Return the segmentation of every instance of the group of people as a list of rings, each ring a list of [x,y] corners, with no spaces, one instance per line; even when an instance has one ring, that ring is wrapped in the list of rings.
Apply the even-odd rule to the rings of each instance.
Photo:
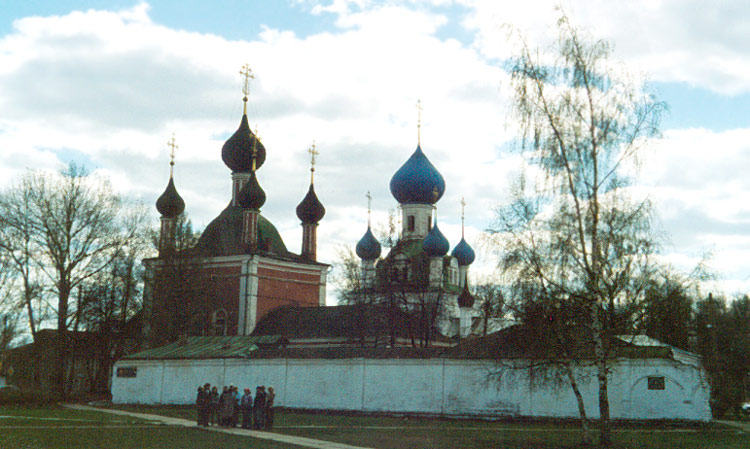
[[[244,429],[269,430],[273,427],[274,413],[274,403],[275,395],[273,387],[268,387],[267,393],[265,386],[257,386],[254,398],[249,388],[244,388],[244,394],[240,395],[238,387],[232,385],[223,387],[223,391],[219,394],[217,387],[207,383],[203,386],[198,387],[196,402],[198,413],[197,425],[201,426],[218,425],[224,427],[237,427],[240,415],[242,419],[241,427]]]

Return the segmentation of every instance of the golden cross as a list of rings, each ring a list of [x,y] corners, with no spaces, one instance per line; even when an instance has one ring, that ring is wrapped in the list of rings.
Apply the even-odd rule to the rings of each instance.
[[[315,141],[313,141],[312,145],[308,150],[309,155],[310,153],[311,159],[311,184],[313,181],[313,177],[315,169],[316,159],[317,155],[319,155],[319,153],[316,148]]]
[[[418,122],[417,126],[418,134],[418,145],[421,145],[421,114],[422,110],[421,99],[418,99],[416,106],[418,113]]]
[[[368,228],[370,227],[371,223],[371,207],[372,197],[370,191],[368,191],[366,195],[365,195],[368,200]]]
[[[255,78],[249,65],[246,63],[242,68],[239,73],[244,77],[243,93],[246,98],[249,94],[249,84],[250,80]]]
[[[465,209],[466,203],[464,198],[462,197],[461,201],[462,211],[461,215],[462,225],[462,238],[464,238],[464,233],[465,213]]]
[[[239,73],[244,77],[243,94],[244,94],[243,100],[244,104],[243,109],[243,114],[246,115],[247,113],[247,104],[249,92],[249,85],[250,79],[254,79],[254,76],[250,67],[249,64],[246,63],[242,68]]]
[[[167,142],[167,144],[170,149],[170,178],[173,174],[173,169],[175,157],[175,151],[178,147],[176,143],[175,136],[173,132],[171,139]]]

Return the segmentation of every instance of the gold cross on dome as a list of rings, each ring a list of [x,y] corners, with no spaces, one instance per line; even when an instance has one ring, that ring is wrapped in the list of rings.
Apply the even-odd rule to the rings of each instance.
[[[464,237],[464,233],[465,213],[465,207],[467,203],[466,203],[464,198],[462,197],[460,204],[461,204],[462,208],[461,218],[462,222],[462,238]]]
[[[176,143],[175,136],[173,132],[171,139],[167,142],[167,145],[170,149],[170,176],[172,176],[174,163],[175,159],[175,151],[178,147]]]
[[[366,195],[365,195],[368,200],[368,227],[370,227],[371,223],[371,208],[372,196],[369,190]]]
[[[242,68],[239,73],[244,77],[243,93],[246,98],[249,94],[249,86],[250,80],[255,78],[249,65],[246,63]]]
[[[313,181],[313,175],[315,170],[316,158],[319,154],[318,150],[317,152],[315,141],[313,141],[312,146],[306,151],[310,154],[311,160],[310,159],[311,167],[311,184]]]
[[[421,145],[421,114],[422,110],[421,99],[418,99],[416,106],[418,113],[418,121],[417,125],[418,137],[418,145]]]

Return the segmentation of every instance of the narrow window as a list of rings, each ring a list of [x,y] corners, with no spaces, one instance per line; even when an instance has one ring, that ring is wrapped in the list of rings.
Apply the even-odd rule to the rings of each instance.
[[[213,324],[214,335],[221,336],[226,336],[227,320],[227,311],[223,309],[219,309],[214,312],[213,317]]]
[[[428,233],[431,229],[432,222],[430,218],[430,217],[427,217],[427,227]]]
[[[648,386],[648,390],[665,390],[665,377],[661,376],[649,376],[647,380]]]
[[[415,229],[415,217],[413,216],[408,216],[407,219],[407,227],[408,231],[413,232]]]

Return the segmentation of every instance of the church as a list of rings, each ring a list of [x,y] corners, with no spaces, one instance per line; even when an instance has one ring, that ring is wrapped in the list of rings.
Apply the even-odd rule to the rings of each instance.
[[[193,404],[197,385],[275,386],[277,406],[290,408],[467,417],[538,417],[577,418],[578,402],[570,388],[561,388],[555,382],[538,384],[534,355],[523,348],[528,335],[521,326],[511,326],[485,336],[471,336],[475,302],[469,289],[468,270],[476,255],[463,236],[453,250],[438,226],[437,204],[445,191],[445,180],[422,149],[418,136],[416,150],[390,179],[390,190],[401,209],[401,227],[398,240],[385,256],[368,220],[366,231],[355,247],[361,264],[358,294],[373,301],[341,306],[325,306],[326,277],[329,265],[317,261],[317,228],[326,211],[314,192],[314,147],[309,189],[295,210],[301,224],[302,243],[299,255],[288,250],[272,223],[260,214],[266,198],[256,174],[266,160],[266,149],[249,127],[245,106],[238,130],[222,145],[222,159],[230,171],[232,195],[226,208],[208,225],[195,245],[181,249],[177,243],[179,218],[186,206],[175,185],[172,170],[165,190],[155,204],[161,216],[158,257],[143,261],[149,274],[144,294],[144,316],[147,323],[165,300],[158,286],[160,277],[177,259],[200,260],[188,277],[198,276],[204,308],[197,318],[211,324],[196,331],[183,327],[179,337],[124,357],[115,364],[112,376],[112,399],[114,403]],[[710,392],[699,356],[642,336],[618,336],[610,341],[613,357],[609,382],[610,414],[613,419],[672,419],[710,421]],[[596,369],[584,362],[575,367],[583,400],[590,417],[597,418]],[[393,326],[393,321],[413,319],[413,312],[423,313],[416,327]],[[394,317],[382,304],[397,298],[402,314]],[[246,72],[243,102],[247,103],[249,69]],[[178,306],[188,307],[189,299],[178,296]],[[433,333],[415,338],[414,331]],[[421,337],[432,344],[414,344]],[[179,288],[172,278],[169,288]],[[490,372],[499,380],[488,381]]]
[[[274,321],[295,316],[304,321],[306,315],[354,313],[353,307],[311,309],[325,306],[326,278],[330,265],[317,261],[317,226],[326,213],[314,190],[315,147],[310,148],[311,162],[310,187],[295,210],[303,228],[300,254],[289,251],[272,223],[260,213],[267,197],[256,174],[267,158],[266,148],[250,128],[247,115],[250,69],[244,67],[243,112],[238,129],[222,146],[221,156],[230,173],[232,195],[227,206],[205,229],[194,247],[177,248],[177,223],[186,206],[174,182],[174,138],[170,143],[172,150],[169,179],[165,190],[155,203],[161,218],[158,257],[145,260],[148,280],[144,296],[146,341],[153,340],[148,335],[173,323],[157,320],[159,314],[179,320],[209,324],[180,329],[180,335],[227,336],[257,335],[269,328],[280,328]],[[390,180],[390,191],[400,206],[402,227],[396,244],[381,261],[381,245],[372,233],[368,210],[367,230],[356,246],[356,253],[361,260],[360,296],[371,298],[368,313],[374,319],[385,314],[384,320],[401,323],[389,344],[446,344],[451,338],[468,336],[471,332],[474,300],[468,285],[468,268],[476,255],[463,236],[449,255],[449,241],[438,228],[437,203],[446,191],[445,179],[422,151],[420,139],[421,117],[418,121],[417,148]],[[193,260],[196,266],[187,278],[200,279],[201,291],[187,291],[182,298],[200,297],[201,308],[185,316],[162,308],[173,289],[162,285],[176,283],[173,276],[162,276],[176,260]],[[255,333],[256,326],[272,311],[281,307],[300,309],[292,313],[277,312]],[[399,295],[397,311],[383,311],[382,303],[393,302],[393,295]],[[352,334],[343,331],[329,338],[340,339]]]
[[[224,144],[221,150],[221,156],[230,173],[232,195],[227,206],[205,229],[193,248],[176,249],[176,230],[178,218],[185,210],[185,205],[176,188],[173,175],[174,158],[170,163],[172,167],[166,189],[156,202],[156,207],[161,216],[158,257],[144,261],[148,273],[144,301],[147,317],[160,306],[159,290],[155,284],[159,279],[158,274],[175,257],[200,260],[200,282],[206,284],[200,293],[207,305],[200,319],[211,321],[209,326],[200,327],[202,335],[250,335],[259,319],[270,311],[283,305],[295,305],[303,307],[319,307],[325,305],[326,281],[329,265],[317,261],[317,227],[326,210],[315,194],[313,179],[316,150],[311,147],[312,163],[309,189],[295,210],[301,222],[302,244],[300,254],[289,251],[274,225],[260,213],[267,197],[259,183],[256,173],[266,160],[266,149],[257,136],[250,130],[247,114],[249,68],[245,67],[244,108],[238,129]],[[153,326],[146,326],[146,332],[153,332]]]

